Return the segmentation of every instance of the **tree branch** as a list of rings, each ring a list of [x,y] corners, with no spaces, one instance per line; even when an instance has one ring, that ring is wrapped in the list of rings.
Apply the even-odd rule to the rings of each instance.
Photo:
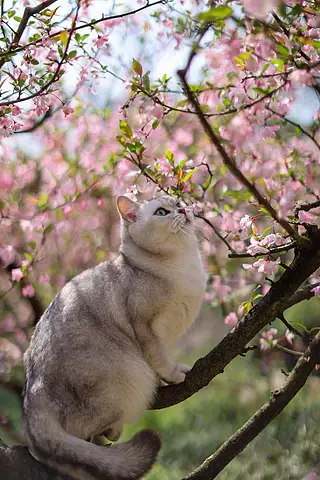
[[[120,18],[122,18],[133,15],[153,6],[167,3],[167,0],[158,0],[150,4],[148,0],[145,5],[136,9],[131,11],[109,16],[104,16],[104,15],[100,18],[96,20],[76,26],[73,31],[72,28],[68,29],[63,29],[55,33],[48,35],[47,38],[51,38],[58,37],[61,32],[65,32],[76,31],[86,28],[90,27],[99,23]],[[39,44],[43,41],[43,37],[39,39],[19,47],[0,53],[0,59],[6,57],[10,53],[17,53],[24,50],[28,47]],[[1,62],[0,65],[1,68]]]
[[[71,29],[69,30],[69,34],[65,49],[56,69],[51,79],[37,91],[33,93],[26,97],[16,99],[2,102],[0,102],[0,106],[6,106],[18,103],[29,100],[38,96],[45,92],[55,81],[57,81],[63,64],[67,57],[68,52],[72,37],[76,27],[76,24],[80,7],[80,3],[79,3],[73,20]]]
[[[15,35],[10,46],[6,53],[7,54],[12,52],[12,47],[16,44],[18,44],[31,16],[35,15],[35,14],[39,13],[46,8],[58,0],[47,0],[42,2],[38,5],[34,7],[26,7],[24,11],[23,15]],[[0,61],[0,68],[7,62],[6,56],[1,55],[2,59]]]
[[[266,253],[257,253],[253,255],[249,255],[251,254],[245,252],[243,253],[234,253],[228,254],[229,259],[230,258],[255,258],[263,256],[269,256],[273,254],[286,252],[296,247],[296,242],[292,242],[289,244],[269,249],[270,250]]]
[[[157,409],[165,408],[185,400],[210,383],[213,378],[224,371],[224,369],[234,358],[242,353],[245,347],[267,324],[272,322],[288,308],[302,300],[313,296],[311,290],[314,286],[307,286],[297,290],[301,284],[307,280],[320,266],[320,232],[312,243],[312,247],[300,248],[290,266],[283,274],[278,281],[274,283],[267,294],[239,322],[207,355],[196,362],[183,383],[176,385],[170,385],[159,388],[157,396],[152,408]]]
[[[184,480],[210,480],[215,478],[232,460],[236,456],[265,428],[288,404],[305,384],[309,376],[317,364],[320,363],[320,331],[304,354],[298,361],[295,367],[288,377],[283,387],[271,393],[270,400],[265,404],[233,435],[211,456],[206,459],[204,463],[188,476],[184,477]]]
[[[0,440],[0,466],[1,478],[8,480],[53,480],[51,479],[60,480],[72,480],[71,477],[62,474],[38,461],[31,455],[26,447],[19,445],[17,445],[10,447],[6,445]]]
[[[221,143],[217,135],[213,130],[206,117],[204,116],[197,98],[193,94],[186,80],[187,71],[184,69],[177,72],[185,90],[187,96],[194,109],[197,113],[200,122],[211,141],[221,156],[224,163],[235,178],[252,194],[259,204],[265,208],[274,220],[278,223],[288,232],[291,237],[297,241],[302,242],[306,240],[297,233],[296,229],[291,226],[285,219],[279,218],[276,211],[264,196],[259,191],[244,175],[236,165],[235,161],[229,155]]]

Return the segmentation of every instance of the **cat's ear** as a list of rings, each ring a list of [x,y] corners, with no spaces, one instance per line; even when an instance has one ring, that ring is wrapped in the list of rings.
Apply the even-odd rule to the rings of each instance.
[[[139,207],[139,205],[125,196],[119,196],[117,199],[117,204],[118,210],[122,218],[127,221],[132,223],[136,221],[137,219],[137,215]]]

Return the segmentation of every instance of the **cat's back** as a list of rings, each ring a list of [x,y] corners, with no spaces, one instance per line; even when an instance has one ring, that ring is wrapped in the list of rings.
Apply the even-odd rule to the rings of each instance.
[[[121,322],[125,322],[125,306],[126,300],[123,295],[128,278],[132,275],[130,271],[124,272],[123,266],[119,266],[116,262],[104,262],[79,274],[67,283],[49,305],[37,324],[28,349],[25,354],[25,364],[28,369],[30,359],[40,366],[46,364],[49,357],[51,361],[57,360],[63,356],[71,354],[72,350],[85,351],[94,344],[98,346],[101,335],[112,335],[117,327],[117,318],[121,318]],[[116,309],[112,309],[112,304],[116,305]]]

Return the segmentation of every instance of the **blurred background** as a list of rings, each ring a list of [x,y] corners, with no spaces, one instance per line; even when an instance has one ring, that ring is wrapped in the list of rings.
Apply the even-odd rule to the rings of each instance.
[[[197,166],[205,159],[214,171],[214,179],[207,184],[207,170],[198,168],[190,194],[199,199],[197,187],[204,186],[203,200],[209,219],[224,232],[238,232],[240,218],[255,211],[252,205],[242,207],[249,198],[231,180],[194,118],[159,109],[147,98],[127,109],[130,90],[127,83],[133,78],[132,59],[137,59],[150,74],[151,82],[169,90],[167,98],[174,105],[183,94],[174,73],[185,63],[195,33],[189,17],[213,2],[190,1],[161,6],[160,15],[145,13],[125,22],[115,23],[94,33],[87,49],[107,68],[103,76],[94,62],[88,80],[79,86],[84,60],[70,65],[58,92],[62,98],[70,99],[74,112],[69,117],[63,113],[59,101],[50,105],[50,117],[32,133],[20,133],[1,139],[0,150],[0,416],[0,438],[8,444],[23,443],[20,427],[23,381],[23,357],[36,323],[53,298],[66,282],[78,273],[100,262],[114,258],[119,248],[119,220],[115,205],[116,195],[124,192],[140,195],[137,169],[124,159],[116,137],[119,133],[119,120],[127,116],[137,135],[141,136],[146,147],[146,158],[164,162],[166,148],[174,154],[176,165],[186,160]],[[212,453],[268,400],[271,391],[282,385],[297,358],[276,348],[256,349],[242,357],[238,357],[210,385],[179,405],[160,411],[147,411],[139,424],[125,427],[124,440],[145,426],[159,432],[163,444],[159,461],[147,478],[151,480],[178,480],[190,472]],[[302,390],[282,413],[218,476],[223,480],[315,480],[320,477],[320,374],[315,370]],[[226,248],[207,226],[201,223],[203,253],[209,277],[207,298],[198,319],[177,347],[176,357],[190,365],[213,348],[232,327],[224,322],[230,312],[237,312],[240,304],[244,313],[256,293],[263,296],[269,284],[261,275],[244,271],[241,260],[228,260]],[[293,160],[291,171],[305,163],[312,166],[318,157],[310,143],[293,124],[283,122],[276,138],[267,138],[262,147],[261,162],[277,157],[282,160],[284,138],[295,147],[298,160]],[[307,127],[312,125],[319,103],[314,89],[305,86],[298,88],[292,97],[288,118]],[[300,329],[319,326],[320,297],[316,297],[291,308],[285,318]],[[198,55],[194,66],[192,81],[214,80],[215,71],[208,69],[205,56]],[[287,344],[286,328],[279,320],[272,324],[283,344],[297,351],[304,351],[306,346],[300,338],[295,338],[292,345]],[[108,8],[112,14],[118,7],[115,2],[94,1],[87,16],[98,18]],[[108,33],[109,39],[98,53],[95,46],[96,35]],[[61,2],[61,18],[70,11],[71,2]],[[24,278],[13,282],[14,271],[20,267]],[[229,2],[237,15],[241,9],[238,2]],[[150,123],[160,118],[162,122],[151,132]],[[228,126],[225,118],[216,122],[216,128]],[[264,220],[257,219],[257,225],[261,232],[265,227]],[[319,186],[319,176],[309,181],[315,188]],[[152,196],[156,188],[151,186],[143,195]],[[281,258],[288,263],[293,257],[289,252]],[[126,7],[139,8],[142,2],[136,1]],[[13,3],[17,15],[24,6]],[[279,175],[289,176],[282,164]],[[250,342],[260,348],[260,338]],[[273,179],[274,171],[269,171],[269,179]],[[257,149],[262,139],[256,139]]]

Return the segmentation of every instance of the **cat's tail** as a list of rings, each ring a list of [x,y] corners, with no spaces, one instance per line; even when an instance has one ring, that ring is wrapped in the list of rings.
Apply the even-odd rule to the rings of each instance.
[[[99,479],[108,480],[130,480],[139,479],[145,475],[151,468],[161,447],[161,443],[157,434],[150,430],[144,430],[135,435],[130,441],[115,446],[99,446],[68,434],[61,426],[54,416],[49,414],[45,415],[36,412],[28,422],[24,422],[24,428],[29,447],[32,453],[43,462],[63,473],[76,479],[87,480]]]

